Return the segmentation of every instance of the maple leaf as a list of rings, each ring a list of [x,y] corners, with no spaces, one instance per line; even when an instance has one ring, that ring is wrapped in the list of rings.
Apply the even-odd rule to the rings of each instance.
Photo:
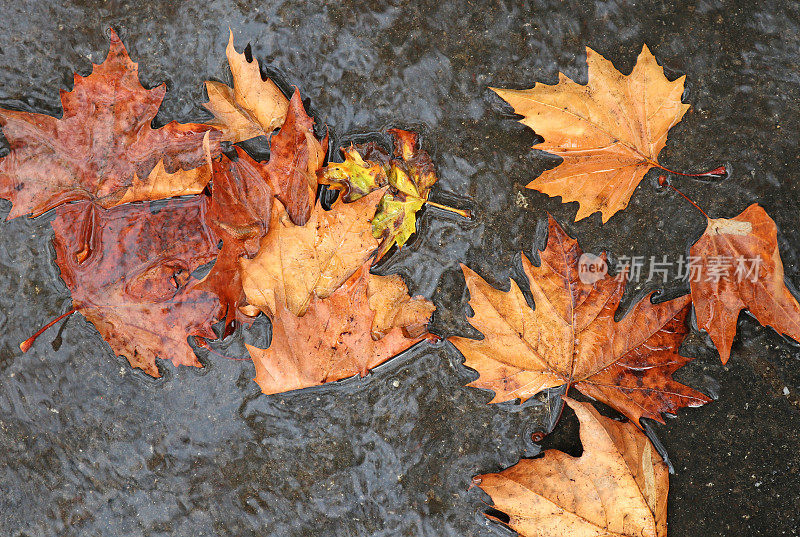
[[[188,170],[179,170],[173,173],[166,172],[163,161],[159,161],[148,177],[142,180],[135,174],[130,185],[121,198],[108,206],[116,206],[132,202],[147,200],[158,200],[181,196],[198,194],[202,192],[211,179],[211,172],[207,166],[202,166]]]
[[[219,161],[209,164],[214,171],[211,208],[208,214],[208,222],[223,241],[222,248],[213,269],[199,286],[217,293],[226,311],[226,334],[233,330],[233,320],[248,321],[247,314],[258,313],[247,307],[241,280],[239,259],[243,256],[252,257],[257,253],[261,239],[266,235],[271,215],[272,199],[275,195],[282,203],[291,222],[301,225],[306,223],[313,207],[316,194],[316,175],[323,162],[327,147],[327,136],[321,143],[313,135],[313,120],[305,113],[299,93],[295,91],[289,106],[285,121],[279,133],[272,138],[270,160],[265,164],[256,162],[240,148],[236,148],[238,157],[235,163],[223,156]]]
[[[221,130],[224,139],[235,143],[259,136],[269,134],[282,125],[286,116],[289,102],[274,82],[270,79],[262,80],[258,60],[248,62],[244,53],[236,53],[233,42],[233,34],[231,30],[226,52],[233,79],[233,88],[219,82],[205,81],[209,102],[203,105],[216,117],[210,124]]]
[[[130,59],[118,36],[111,30],[109,56],[85,78],[76,74],[72,92],[61,91],[63,117],[59,119],[46,115],[0,109],[0,124],[11,148],[10,154],[0,160],[0,197],[11,200],[13,204],[8,219],[30,213],[34,217],[68,201],[90,200],[105,208],[124,202],[145,200],[199,192],[205,186],[196,175],[175,173],[179,169],[188,170],[200,166],[204,162],[203,139],[210,126],[171,122],[158,130],[150,126],[165,95],[165,84],[146,91],[138,81],[138,67]],[[211,133],[213,154],[219,153],[219,133]]]
[[[330,163],[324,168],[318,171],[318,182],[329,186],[335,190],[339,190],[342,194],[342,201],[349,203],[387,185],[388,154],[373,141],[365,146],[352,146],[342,149],[345,160],[341,163]],[[370,159],[367,155],[373,155],[386,157],[384,161]],[[364,153],[363,158],[360,151]]]
[[[372,223],[373,235],[381,240],[382,246],[375,259],[380,259],[394,244],[401,248],[416,231],[416,214],[426,203],[468,218],[469,212],[452,208],[428,201],[430,190],[437,180],[433,164],[428,153],[421,149],[417,133],[396,129],[389,129],[394,139],[394,153],[391,160],[382,148],[373,142],[342,149],[346,160],[342,163],[332,163],[318,172],[318,182],[342,192],[343,201],[347,203],[385,186],[388,182],[390,186],[381,200]]]
[[[388,173],[388,182],[393,188],[382,199],[372,224],[375,238],[382,238],[383,245],[378,255],[378,259],[395,244],[401,248],[416,231],[416,214],[428,200],[430,190],[437,180],[433,164],[427,152],[421,150],[417,133],[396,129],[389,129],[394,138],[394,157],[391,161]]]
[[[218,296],[225,313],[226,334],[232,330],[234,320],[248,321],[246,316],[242,316],[240,307],[246,302],[242,285],[239,259],[243,256],[254,256],[258,251],[261,239],[267,234],[274,194],[269,177],[263,166],[256,162],[242,149],[234,146],[238,158],[234,161],[223,155],[220,159],[211,163],[214,179],[211,203],[205,215],[206,221],[218,239],[222,240],[222,247],[211,270],[196,288],[211,291]]]
[[[314,121],[305,112],[299,92],[296,89],[290,102],[286,119],[280,131],[272,137],[270,147],[270,159],[266,165],[266,169],[278,198],[283,204],[293,222],[298,225],[305,225],[314,206],[317,187],[317,172],[322,166],[327,151],[328,135],[320,142],[314,135],[313,129]]]
[[[435,308],[431,302],[419,296],[411,297],[403,280],[399,275],[378,276],[370,274],[369,285],[369,307],[374,313],[372,328],[373,337],[382,337],[388,333],[394,328],[401,328],[407,337],[417,337],[427,332],[427,324]]]
[[[243,286],[248,302],[270,316],[277,311],[277,304],[285,304],[286,308],[295,315],[303,315],[313,297],[326,298],[353,275],[378,247],[378,242],[372,235],[370,222],[375,212],[375,208],[383,192],[379,190],[352,203],[336,203],[330,211],[324,211],[318,202],[308,221],[304,226],[295,226],[280,201],[274,201],[269,227],[270,231],[261,242],[260,250],[253,259],[242,258],[240,262]]]
[[[132,366],[142,369],[151,376],[160,377],[155,358],[171,359],[174,365],[201,366],[187,342],[188,335],[212,339],[217,338],[210,326],[221,306],[214,296],[197,288],[192,272],[215,257],[217,253],[216,240],[203,223],[206,201],[202,195],[187,199],[169,200],[161,207],[147,202],[104,210],[89,202],[81,202],[58,207],[52,226],[55,232],[54,245],[61,277],[72,294],[73,306],[93,324],[115,353],[126,357]],[[92,230],[89,246],[80,242],[86,227]]]
[[[580,85],[561,73],[556,85],[537,84],[529,90],[492,89],[513,107],[515,112],[525,117],[519,121],[544,138],[544,142],[533,147],[562,157],[563,161],[555,168],[547,171],[526,186],[552,196],[561,196],[564,202],[579,201],[576,221],[600,211],[604,223],[614,214],[626,207],[635,189],[651,167],[661,167],[656,158],[664,147],[669,129],[678,123],[690,106],[681,103],[685,76],[670,82],[645,44],[631,75],[623,75],[604,57],[587,47],[588,84]]]
[[[676,353],[687,330],[685,320],[690,304],[688,295],[657,304],[651,302],[652,294],[641,300],[618,322],[613,319],[624,292],[625,278],[604,277],[589,284],[580,280],[578,269],[582,252],[576,241],[568,236],[553,218],[549,216],[549,234],[547,246],[540,254],[541,266],[535,266],[522,254],[522,262],[535,303],[535,310],[530,308],[517,284],[512,279],[510,291],[506,292],[494,289],[472,270],[462,265],[470,296],[470,305],[475,313],[473,325],[485,335],[483,341],[454,336],[450,339],[466,358],[465,365],[478,371],[481,377],[469,385],[495,391],[494,402],[528,398],[546,388],[570,384],[585,394],[614,407],[638,424],[641,416],[661,421],[661,412],[676,413],[678,408],[705,404],[710,398],[672,379],[672,373],[691,360]]]
[[[369,262],[365,264],[325,299],[313,297],[304,315],[300,318],[279,302],[273,320],[273,333],[270,348],[263,350],[247,345],[256,368],[256,381],[264,393],[271,394],[309,387],[350,377],[358,374],[363,377],[371,369],[421,340],[434,307],[431,303],[420,297],[410,298],[402,281],[402,295],[416,306],[397,317],[397,305],[385,300],[387,296],[396,294],[399,282],[394,278],[369,274]],[[416,334],[407,336],[403,329],[410,326]],[[384,288],[388,285],[393,289],[387,293]],[[379,295],[383,297],[373,301]]]
[[[697,260],[698,276],[690,281],[691,294],[697,317],[698,326],[708,333],[718,350],[723,364],[728,361],[739,315],[743,309],[749,310],[761,324],[800,341],[800,304],[785,285],[783,265],[778,248],[776,224],[759,204],[753,204],[733,219],[709,219],[706,231],[690,249],[690,256]],[[718,273],[711,265],[716,265],[729,274]]]
[[[590,404],[583,404],[565,397],[565,402],[575,411],[580,423],[580,436],[584,451],[580,457],[573,457],[556,450],[547,450],[541,458],[523,460],[502,472],[478,476],[474,481],[491,496],[495,508],[509,515],[508,525],[523,537],[565,536],[576,537],[666,537],[667,521],[668,469],[645,435],[631,423],[623,423],[601,416]]]

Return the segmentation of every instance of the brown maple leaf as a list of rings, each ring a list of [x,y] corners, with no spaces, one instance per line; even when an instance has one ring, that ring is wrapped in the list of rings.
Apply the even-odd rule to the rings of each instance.
[[[54,221],[56,261],[61,271],[61,276],[71,293],[74,308],[91,321],[115,353],[126,357],[132,366],[142,369],[151,376],[160,377],[155,357],[169,359],[176,365],[201,366],[187,342],[188,335],[212,339],[216,337],[210,326],[221,306],[214,296],[197,288],[192,273],[217,255],[216,240],[203,223],[207,200],[201,195],[186,199],[166,201],[163,206],[150,203],[134,204],[105,210],[90,202],[80,202],[58,207]],[[80,242],[86,234],[84,228],[91,228],[89,246]]]
[[[276,313],[272,318],[273,332],[270,348],[263,350],[247,345],[256,368],[256,381],[264,393],[271,394],[309,387],[358,375],[365,376],[368,371],[421,340],[434,307],[430,302],[421,297],[409,298],[403,283],[402,296],[413,303],[413,315],[409,310],[402,316],[396,315],[396,305],[373,297],[394,295],[399,283],[393,278],[369,274],[369,263],[365,263],[351,278],[325,299],[313,297],[303,317],[297,316],[279,302]],[[384,289],[386,285],[394,288],[386,294]],[[407,334],[410,326],[416,335]],[[387,313],[384,308],[395,311]]]
[[[313,297],[324,298],[330,295],[352,275],[377,250],[378,242],[373,236],[370,222],[383,192],[379,190],[352,203],[336,203],[330,211],[325,211],[318,202],[306,225],[298,226],[293,223],[280,201],[274,201],[268,235],[262,240],[259,252],[253,259],[242,258],[240,262],[243,286],[248,302],[270,316],[277,311],[277,304],[282,304],[295,315],[303,315]]]
[[[613,278],[607,275],[595,281],[582,282],[578,268],[582,252],[576,241],[568,236],[553,218],[549,216],[549,236],[546,249],[540,253],[541,265],[536,267],[522,254],[522,262],[535,304],[535,310],[529,307],[519,287],[512,280],[509,292],[494,289],[472,270],[462,265],[470,295],[470,305],[475,313],[472,324],[485,335],[481,341],[456,336],[449,338],[466,358],[465,365],[478,371],[481,377],[469,385],[495,391],[494,402],[528,398],[546,388],[570,384],[585,394],[614,407],[638,424],[641,416],[661,421],[661,412],[676,413],[677,409],[688,406],[698,406],[710,401],[706,396],[672,379],[672,373],[692,359],[678,355],[677,350],[687,331],[685,320],[690,304],[689,296],[685,296],[657,304],[651,302],[652,294],[641,300],[618,322],[613,319],[624,291],[625,277]]]
[[[382,337],[388,333],[394,328],[401,328],[408,337],[417,337],[427,332],[427,324],[435,308],[431,302],[419,296],[412,297],[408,294],[408,290],[402,278],[398,275],[378,276],[370,275],[369,300],[369,307],[375,314],[372,326],[372,332],[374,337]]]
[[[257,136],[268,135],[283,124],[287,111],[289,101],[271,79],[262,80],[258,60],[248,62],[244,53],[236,53],[233,42],[233,34],[231,30],[226,52],[233,79],[233,88],[219,82],[209,81],[205,82],[209,100],[204,106],[216,117],[210,124],[222,131],[223,139],[237,143]]]
[[[587,47],[588,81],[586,86],[576,83],[561,72],[556,85],[537,84],[529,90],[492,89],[513,107],[515,112],[525,117],[519,121],[544,138],[544,142],[533,147],[562,157],[563,161],[555,168],[545,172],[526,186],[552,196],[561,196],[564,202],[578,201],[580,206],[576,216],[576,221],[600,211],[604,223],[614,214],[626,207],[636,187],[651,167],[660,167],[656,157],[664,147],[669,129],[680,121],[690,106],[681,103],[685,76],[670,82],[648,48],[644,46],[631,75],[622,75],[606,58]]]
[[[762,325],[770,327],[800,342],[800,305],[785,284],[783,265],[778,248],[776,224],[759,204],[754,204],[732,219],[709,219],[706,231],[690,250],[691,257],[697,260],[698,273],[690,279],[690,288],[699,327],[708,333],[718,350],[723,364],[728,361],[739,315],[743,309],[748,309]]]
[[[242,149],[235,146],[237,159],[232,161],[224,155],[212,163],[213,177],[212,199],[208,210],[205,214],[206,221],[217,238],[222,241],[222,247],[210,272],[197,287],[215,293],[220,299],[226,322],[226,334],[232,330],[234,320],[247,321],[247,317],[241,314],[240,307],[246,302],[242,285],[239,260],[243,256],[254,256],[258,251],[261,239],[267,234],[272,207],[274,192],[264,167],[255,161]]]
[[[328,147],[328,135],[321,142],[316,138],[313,131],[314,120],[307,115],[303,106],[299,91],[295,90],[289,105],[285,121],[280,131],[272,137],[270,145],[270,158],[265,168],[270,178],[277,197],[281,200],[293,222],[298,225],[305,225],[315,204],[317,185],[317,172],[322,166]]]
[[[89,200],[107,209],[122,202],[146,200],[200,192],[205,185],[193,174],[175,174],[178,169],[188,170],[201,166],[204,160],[203,137],[210,127],[204,125],[171,123],[154,130],[150,125],[164,97],[166,85],[147,90],[138,81],[138,67],[130,59],[118,36],[111,30],[109,55],[87,78],[75,74],[74,90],[61,93],[63,117],[59,119],[46,115],[0,109],[0,124],[11,148],[10,154],[0,160],[0,197],[12,200],[13,206],[8,219],[30,213],[36,216],[68,201]],[[211,134],[213,154],[219,153],[219,132]]]
[[[509,518],[508,525],[523,537],[563,536],[578,537],[666,537],[667,523],[668,469],[645,435],[631,423],[621,423],[602,416],[590,405],[564,398],[579,418],[583,454],[578,458],[556,450],[547,450],[541,458],[523,460],[502,472],[478,476],[475,481],[492,499],[495,508],[507,514]]]

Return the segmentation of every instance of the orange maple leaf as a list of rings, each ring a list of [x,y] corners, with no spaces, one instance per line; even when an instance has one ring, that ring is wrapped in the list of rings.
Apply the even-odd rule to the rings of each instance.
[[[692,359],[678,355],[677,350],[687,330],[685,320],[690,304],[689,296],[685,296],[657,304],[651,302],[652,294],[639,302],[618,323],[614,318],[625,288],[625,278],[613,278],[607,275],[594,282],[582,282],[578,269],[582,250],[550,216],[547,248],[540,253],[541,265],[535,266],[522,254],[522,262],[535,303],[535,310],[529,307],[519,287],[512,280],[510,291],[504,292],[493,288],[468,267],[462,266],[470,294],[470,305],[475,313],[473,325],[485,335],[483,340],[454,337],[449,338],[465,357],[465,365],[479,371],[480,377],[469,385],[495,391],[494,402],[528,398],[546,388],[570,384],[585,394],[609,404],[638,424],[641,416],[661,421],[661,412],[677,413],[677,408],[702,405],[710,400],[706,396],[672,379],[671,374]]]
[[[513,107],[515,112],[525,117],[519,121],[544,138],[544,142],[533,147],[560,156],[564,160],[555,168],[547,171],[526,186],[552,196],[561,196],[564,202],[579,201],[576,221],[600,211],[604,223],[614,214],[626,207],[635,189],[650,168],[659,166],[657,156],[664,147],[669,129],[680,121],[690,105],[681,104],[685,75],[671,82],[645,45],[630,76],[624,75],[615,69],[612,63],[591,49],[587,47],[588,85],[580,85],[561,73],[556,85],[537,84],[529,90],[492,89]]]
[[[306,225],[300,226],[294,224],[280,201],[274,201],[268,234],[262,241],[258,254],[252,259],[242,258],[240,262],[244,290],[249,303],[269,315],[278,311],[278,304],[282,302],[294,315],[303,315],[313,297],[324,298],[330,295],[352,275],[377,250],[378,242],[372,235],[371,220],[375,213],[375,208],[384,192],[378,190],[352,203],[336,203],[331,211],[325,211],[318,202]]]
[[[706,231],[690,249],[690,255],[697,260],[698,275],[691,278],[690,286],[699,328],[707,331],[718,350],[723,364],[728,361],[739,315],[743,309],[749,310],[762,325],[768,325],[800,342],[800,305],[785,284],[783,264],[778,249],[776,224],[759,204],[754,204],[732,219],[709,219]],[[716,264],[718,269],[711,269]]]
[[[205,82],[209,100],[204,106],[216,117],[209,123],[222,131],[223,139],[237,143],[257,136],[268,135],[283,124],[286,116],[289,101],[271,79],[262,80],[258,60],[248,62],[245,54],[236,52],[233,42],[233,34],[231,30],[226,52],[233,79],[233,88],[216,81]]]
[[[10,154],[0,160],[0,197],[11,200],[13,204],[8,219],[30,213],[36,216],[68,201],[89,200],[107,209],[124,202],[158,199],[200,192],[209,178],[195,173],[177,174],[177,170],[190,170],[204,164],[203,137],[212,128],[207,125],[170,123],[159,129],[152,129],[150,125],[165,95],[165,84],[146,91],[138,81],[138,66],[131,61],[120,39],[112,30],[110,34],[111,45],[108,56],[87,78],[75,74],[74,90],[60,93],[64,110],[62,119],[40,114],[0,109],[0,124],[11,148]],[[219,154],[219,132],[210,132],[212,153]]]
[[[557,450],[547,450],[541,458],[523,460],[502,472],[477,476],[474,481],[491,496],[495,508],[507,514],[509,518],[508,525],[523,537],[552,535],[578,537],[667,537],[667,498],[669,486],[668,469],[645,435],[631,423],[621,423],[602,416],[589,404],[578,402],[565,397],[565,402],[575,411],[580,423],[580,436],[584,451],[580,457],[573,457]]]
[[[272,318],[273,333],[270,347],[265,350],[247,346],[256,367],[256,381],[264,393],[271,394],[309,387],[358,375],[364,376],[371,369],[423,339],[434,306],[422,297],[408,297],[405,285],[395,277],[370,275],[368,261],[342,285],[325,299],[313,297],[304,315],[300,318],[279,302]],[[398,316],[400,307],[405,311]]]

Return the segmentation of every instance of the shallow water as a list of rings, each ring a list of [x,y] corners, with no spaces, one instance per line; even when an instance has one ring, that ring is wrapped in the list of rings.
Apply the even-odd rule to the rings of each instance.
[[[432,330],[441,335],[471,334],[459,263],[464,261],[499,288],[522,275],[516,256],[533,251],[537,226],[549,210],[591,252],[676,258],[704,231],[704,217],[679,198],[657,187],[654,171],[640,184],[628,208],[601,227],[599,215],[571,224],[577,207],[522,187],[552,161],[529,149],[535,138],[486,87],[528,87],[537,81],[555,83],[559,70],[585,83],[584,45],[592,46],[627,73],[645,42],[673,76],[687,74],[686,101],[694,107],[672,131],[660,161],[675,170],[702,171],[727,163],[732,176],[721,182],[681,180],[675,183],[715,217],[731,217],[758,200],[776,221],[788,281],[800,287],[800,192],[797,177],[800,130],[800,6],[795,2],[561,2],[338,2],[327,7],[318,2],[0,2],[0,106],[59,115],[58,89],[71,88],[73,71],[85,75],[107,54],[106,27],[116,27],[148,87],[166,82],[169,90],[156,122],[204,120],[202,81],[229,77],[224,52],[229,25],[240,50],[250,41],[253,55],[287,89],[297,84],[318,121],[331,127],[332,147],[393,126],[419,130],[441,176],[432,200],[472,209],[477,217],[469,223],[432,208],[425,211],[415,240],[381,269],[403,274],[412,292],[431,297],[438,307]],[[50,330],[23,356],[16,346],[47,321],[70,308],[69,292],[58,278],[48,216],[0,223],[0,531],[12,536],[177,535],[509,536],[509,532],[480,516],[486,496],[469,484],[472,475],[499,470],[539,451],[529,438],[551,418],[546,403],[486,406],[490,394],[462,386],[475,376],[449,344],[424,344],[376,369],[370,377],[279,396],[258,395],[252,363],[223,360],[200,351],[206,369],[164,367],[165,378],[154,380],[130,369],[79,315]],[[723,368],[710,344],[698,333],[687,340],[684,351],[700,358],[679,374],[687,383],[719,398],[705,407],[682,411],[678,419],[654,428],[673,462],[669,510],[670,536],[798,535],[800,524],[800,349],[743,315],[731,362]],[[270,332],[265,322],[216,346],[223,353],[245,357],[243,342],[267,344]],[[576,451],[575,423],[567,418],[544,446]],[[630,285],[627,304],[656,285]],[[667,285],[666,294],[685,293],[685,284]],[[11,204],[1,201],[0,217],[7,214]]]

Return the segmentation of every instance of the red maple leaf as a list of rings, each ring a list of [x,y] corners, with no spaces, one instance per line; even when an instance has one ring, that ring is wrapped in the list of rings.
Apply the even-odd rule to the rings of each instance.
[[[111,46],[106,60],[85,77],[76,74],[72,92],[61,91],[63,116],[59,119],[47,115],[0,109],[0,124],[11,148],[10,154],[0,160],[0,197],[12,200],[13,206],[8,218],[29,214],[36,216],[69,201],[90,200],[107,209],[123,201],[138,201],[199,192],[204,187],[193,177],[188,178],[155,174],[158,185],[147,185],[148,176],[161,161],[168,173],[196,168],[204,163],[203,136],[212,128],[208,125],[171,123],[155,130],[150,126],[166,93],[165,84],[146,91],[139,82],[137,65],[131,61],[120,39],[112,30],[110,34]],[[211,148],[214,155],[219,153],[219,133],[213,130]]]

